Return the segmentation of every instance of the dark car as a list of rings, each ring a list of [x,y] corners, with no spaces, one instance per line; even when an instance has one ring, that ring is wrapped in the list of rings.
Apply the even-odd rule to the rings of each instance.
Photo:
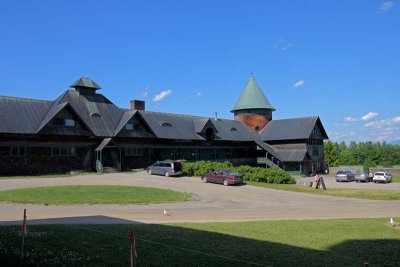
[[[216,171],[204,174],[201,178],[204,183],[210,182],[215,183],[220,183],[226,186],[236,184],[241,184],[243,183],[243,179],[240,174],[231,170],[218,170]]]
[[[355,180],[353,172],[349,171],[338,171],[336,174],[335,178],[336,182],[340,182],[345,181],[350,182]]]
[[[163,175],[168,177],[171,176],[177,176],[182,175],[183,171],[182,163],[179,161],[157,161],[157,162],[147,168],[147,172],[151,175],[155,174],[159,175]]]
[[[370,177],[368,173],[364,172],[359,172],[355,173],[355,181],[358,182],[370,182],[372,181],[372,177]]]

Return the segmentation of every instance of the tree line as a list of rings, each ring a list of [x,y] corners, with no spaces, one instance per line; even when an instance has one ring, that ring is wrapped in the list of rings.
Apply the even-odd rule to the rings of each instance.
[[[348,144],[344,142],[339,143],[330,141],[324,141],[325,159],[325,164],[330,167],[334,167],[342,165],[363,165],[365,170],[366,168],[379,166],[386,167],[392,167],[395,165],[400,165],[400,145],[392,145],[385,142],[356,142],[353,141]]]

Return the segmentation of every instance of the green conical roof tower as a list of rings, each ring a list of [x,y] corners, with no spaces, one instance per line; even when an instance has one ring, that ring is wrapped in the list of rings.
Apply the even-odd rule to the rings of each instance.
[[[272,119],[272,112],[276,110],[274,109],[254,78],[252,73],[241,95],[233,109],[230,111],[234,113],[235,120],[242,121],[249,127],[257,132],[263,129]]]
[[[235,113],[235,112],[240,110],[259,109],[268,109],[272,111],[276,111],[272,106],[267,98],[257,83],[252,72],[250,77],[240,97],[231,112]]]

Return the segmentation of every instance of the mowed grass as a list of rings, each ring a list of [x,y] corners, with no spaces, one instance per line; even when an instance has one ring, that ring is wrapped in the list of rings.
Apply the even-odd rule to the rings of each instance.
[[[135,231],[137,235],[138,266],[257,266],[323,266],[363,266],[364,261],[373,266],[400,266],[400,229],[389,226],[389,217],[381,219],[347,219],[325,220],[281,221],[214,223],[186,223],[163,225],[46,225],[29,226],[25,244],[25,253],[24,266],[129,266],[130,231]],[[4,266],[19,266],[20,226],[0,226],[0,257]]]
[[[246,184],[261,187],[272,189],[281,190],[314,194],[333,196],[344,197],[357,198],[361,199],[382,200],[400,200],[400,192],[397,190],[385,190],[361,189],[346,189],[332,188],[328,188],[328,190],[317,190],[313,188],[301,186],[293,184],[273,184],[254,182],[246,182]]]
[[[151,204],[169,202],[176,202],[187,201],[191,199],[191,195],[186,193],[177,192],[172,190],[142,187],[124,186],[100,185],[73,185],[71,186],[59,186],[49,187],[29,188],[17,189],[5,191],[0,191],[0,201],[5,202],[21,203],[44,204],[66,205],[71,204]]]
[[[392,178],[392,182],[400,183],[400,175],[393,175]]]

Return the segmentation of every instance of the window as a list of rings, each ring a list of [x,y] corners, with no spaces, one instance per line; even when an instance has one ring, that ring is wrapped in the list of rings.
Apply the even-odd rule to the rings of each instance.
[[[168,122],[164,121],[161,121],[159,122],[160,126],[168,127],[172,127],[172,124]]]
[[[318,145],[313,145],[313,155],[319,155],[319,152]]]
[[[128,130],[133,130],[134,127],[132,123],[128,123],[125,125],[125,129]]]
[[[75,120],[71,119],[65,119],[64,123],[65,121],[65,124],[64,125],[68,127],[75,127],[76,123]]]
[[[128,147],[126,148],[125,149],[125,155],[128,156],[142,156],[143,154],[143,148],[136,148],[132,147]]]
[[[257,125],[255,128],[255,132],[256,130],[258,132],[260,129],[259,125],[258,127]]]
[[[75,127],[76,125],[76,121],[72,119],[55,118],[53,120],[53,124],[58,126]]]
[[[27,149],[28,148],[24,147],[13,146],[12,148],[11,146],[10,152],[10,156],[13,157],[25,157],[27,153]]]
[[[74,147],[53,147],[52,150],[52,156],[57,157],[68,157],[75,156],[76,154],[76,148]]]
[[[135,123],[134,126],[135,130],[139,130],[141,128],[141,124],[139,123]]]

